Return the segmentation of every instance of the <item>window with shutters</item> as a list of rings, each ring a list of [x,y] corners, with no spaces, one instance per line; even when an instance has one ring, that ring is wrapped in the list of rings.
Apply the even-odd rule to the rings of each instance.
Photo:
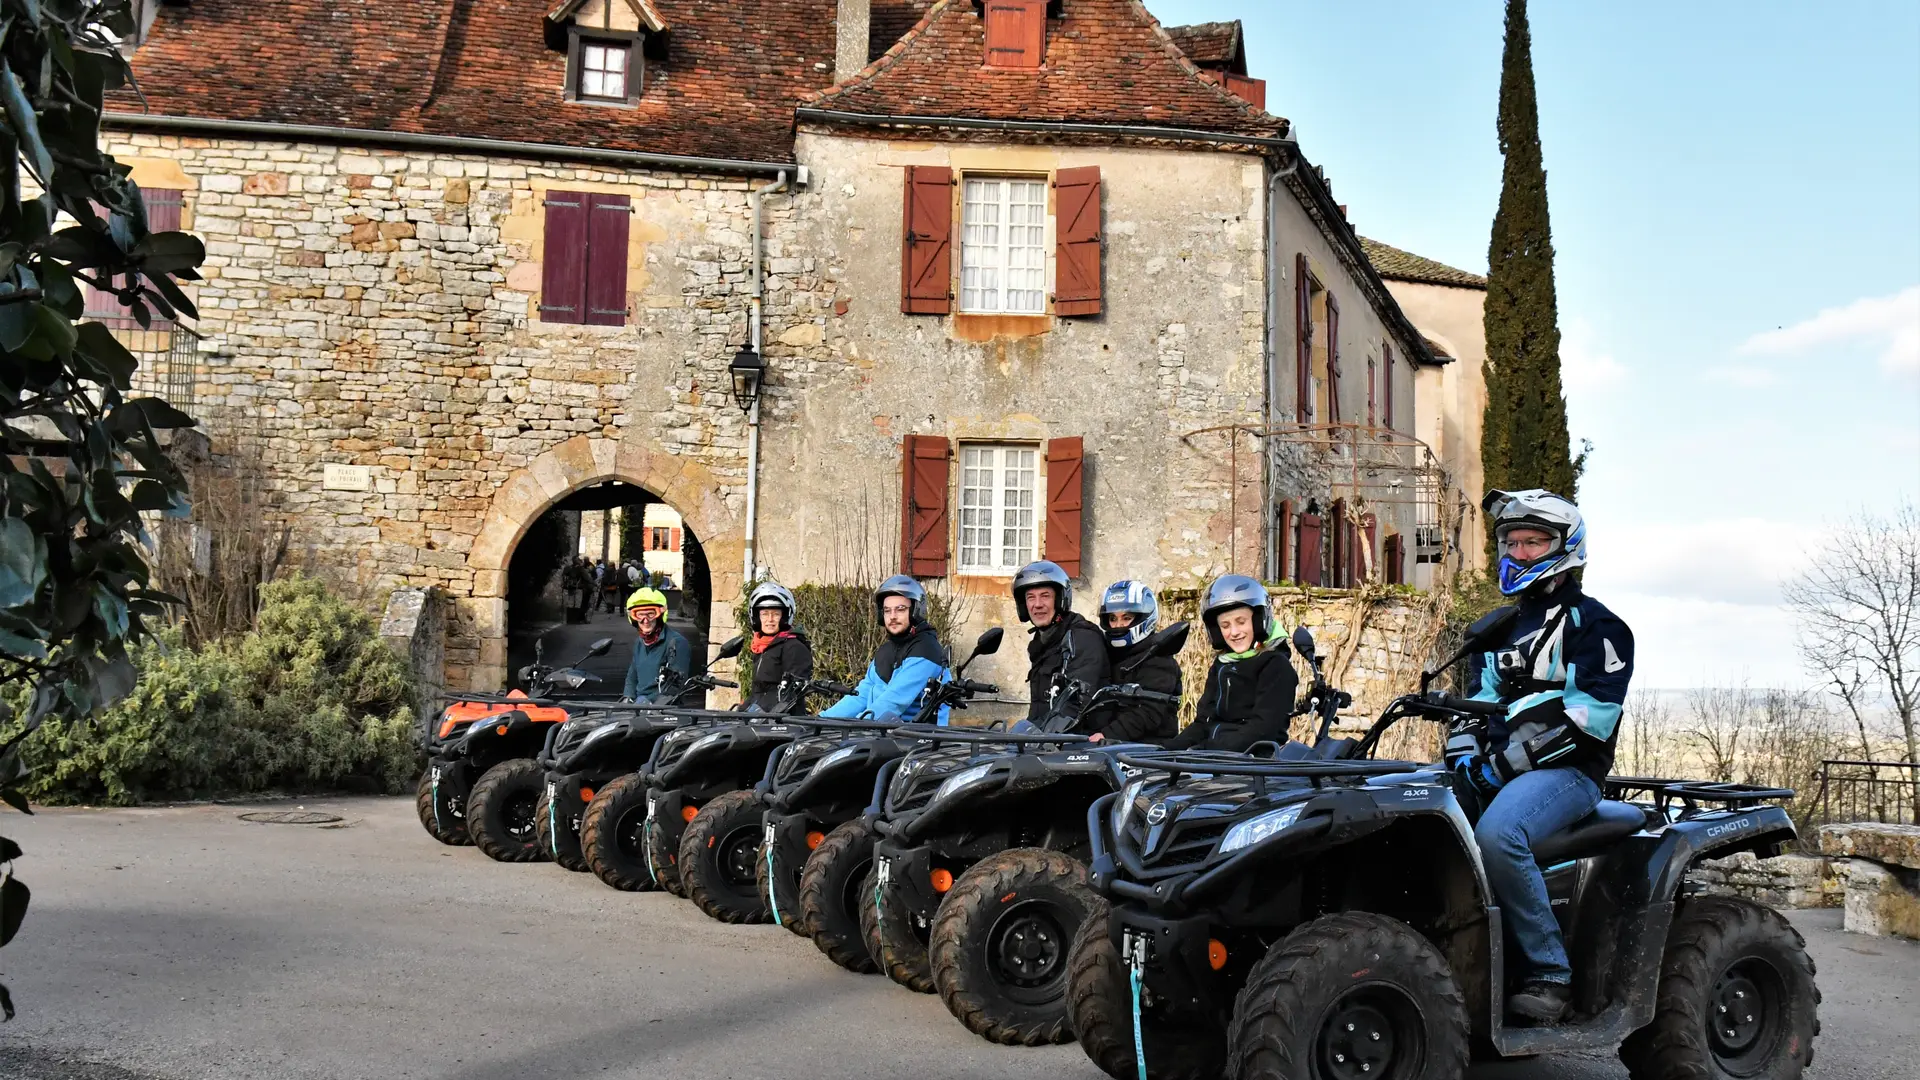
[[[959,570],[964,573],[991,574],[1012,573],[1036,557],[1036,543],[1042,526],[1041,513],[1036,497],[1039,447],[1028,445],[964,444],[960,449],[959,518]]]
[[[964,183],[962,224],[960,310],[964,313],[991,314],[1045,314],[1047,293],[1046,272],[1047,184],[1045,180],[1008,177],[968,177]]]
[[[1383,348],[1384,370],[1384,426],[1392,430],[1395,425],[1394,392],[1395,364],[1393,349],[1391,343],[1384,343]]]
[[[627,323],[627,252],[631,201],[627,195],[549,190],[544,199],[544,237],[540,318],[542,322],[618,326]]]
[[[1377,402],[1377,364],[1373,358],[1369,357],[1367,363],[1367,423],[1369,427],[1378,427]]]
[[[1329,390],[1328,341],[1329,297],[1325,286],[1312,274],[1305,254],[1296,255],[1296,421],[1304,425],[1334,423],[1329,408]]]
[[[86,284],[83,288],[83,318],[97,320],[114,329],[133,330],[141,329],[129,306],[122,303],[116,293]],[[155,233],[181,230],[184,192],[176,189],[142,188],[140,192],[146,215],[149,232]],[[149,315],[148,330],[161,331],[171,328],[171,323],[163,317],[150,300],[144,304]],[[111,281],[116,289],[128,287],[131,283],[123,276],[117,276]],[[96,210],[104,214],[104,209],[95,203]]]

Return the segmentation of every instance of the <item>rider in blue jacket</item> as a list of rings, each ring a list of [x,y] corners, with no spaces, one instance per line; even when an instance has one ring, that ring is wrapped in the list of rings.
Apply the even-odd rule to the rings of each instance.
[[[1633,636],[1624,622],[1583,591],[1575,569],[1586,564],[1585,523],[1574,503],[1543,490],[1489,493],[1484,505],[1494,520],[1501,593],[1516,597],[1519,612],[1502,645],[1473,658],[1475,699],[1506,705],[1505,716],[1491,723],[1480,751],[1449,743],[1449,761],[1460,781],[1484,806],[1475,829],[1484,867],[1525,972],[1520,990],[1506,1000],[1509,1012],[1543,1023],[1558,1021],[1569,1005],[1571,973],[1564,944],[1531,846],[1595,811],[1610,767],[1633,664]]]
[[[875,594],[876,616],[888,636],[876,650],[868,669],[853,693],[819,713],[824,718],[854,718],[865,716],[902,722],[926,721],[919,714],[929,680],[950,681],[950,656],[926,618],[925,589],[910,576],[898,575],[885,580]],[[948,724],[948,708],[942,705],[934,722]]]

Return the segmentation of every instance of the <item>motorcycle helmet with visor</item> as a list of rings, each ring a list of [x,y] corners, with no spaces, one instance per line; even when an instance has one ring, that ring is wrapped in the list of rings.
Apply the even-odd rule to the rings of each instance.
[[[1030,622],[1024,596],[1029,590],[1039,587],[1051,587],[1057,590],[1057,605],[1060,612],[1070,611],[1072,604],[1071,579],[1064,569],[1054,562],[1043,560],[1027,564],[1017,572],[1012,582],[1011,591],[1019,621]]]
[[[1155,632],[1157,625],[1158,607],[1156,595],[1145,583],[1132,580],[1121,580],[1110,584],[1104,592],[1098,610],[1100,624],[1110,646],[1117,648],[1125,648],[1139,643]],[[1132,614],[1133,620],[1128,626],[1115,627],[1109,617],[1121,613]]]
[[[1512,492],[1493,490],[1483,500],[1483,507],[1492,517],[1498,557],[1498,586],[1503,595],[1513,596],[1587,564],[1586,532],[1582,515],[1569,499],[1539,488]],[[1510,547],[1511,535],[1527,530],[1545,534],[1550,539],[1544,553],[1516,556],[1517,548]]]
[[[791,630],[796,620],[797,604],[792,592],[776,582],[768,581],[757,586],[751,595],[749,605],[754,631],[759,632],[759,611],[768,608],[778,608],[782,613],[779,625],[780,631]]]
[[[1255,647],[1267,641],[1273,629],[1273,617],[1268,594],[1264,585],[1254,578],[1245,575],[1229,574],[1216,579],[1207,589],[1202,610],[1202,619],[1214,651],[1225,653],[1230,648],[1218,625],[1221,615],[1235,608],[1246,607],[1252,611]]]
[[[873,596],[878,625],[885,626],[884,605],[886,598],[895,596],[907,599],[910,605],[909,617],[912,623],[917,624],[926,620],[926,593],[924,587],[909,575],[895,575],[884,580]]]

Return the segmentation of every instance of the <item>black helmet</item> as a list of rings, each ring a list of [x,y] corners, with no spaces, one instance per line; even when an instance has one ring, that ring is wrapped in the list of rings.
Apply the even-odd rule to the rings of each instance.
[[[884,619],[881,606],[887,596],[899,596],[910,600],[910,620],[915,623],[924,622],[926,615],[926,595],[924,587],[912,577],[904,574],[889,577],[877,589],[874,596],[877,622],[884,627]]]
[[[1156,631],[1158,608],[1156,595],[1145,583],[1131,580],[1120,580],[1109,585],[1102,597],[1098,611],[1102,628],[1110,645],[1116,648],[1124,648],[1138,643]],[[1108,627],[1106,618],[1109,614],[1122,612],[1134,614],[1135,620],[1130,626],[1123,628]]]
[[[1017,572],[1013,579],[1011,590],[1019,620],[1026,623],[1029,619],[1024,603],[1024,594],[1034,587],[1049,586],[1058,589],[1060,610],[1064,612],[1071,609],[1072,603],[1071,579],[1062,567],[1050,561],[1041,560],[1027,564]]]
[[[1219,615],[1235,608],[1248,607],[1254,612],[1255,643],[1265,643],[1272,631],[1272,615],[1268,594],[1264,585],[1247,575],[1229,574],[1217,579],[1208,587],[1201,616],[1215,651],[1224,652],[1229,648],[1218,626]]]

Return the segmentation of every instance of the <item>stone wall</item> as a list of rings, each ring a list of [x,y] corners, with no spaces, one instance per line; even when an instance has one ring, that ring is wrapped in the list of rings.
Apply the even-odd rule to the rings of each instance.
[[[144,186],[184,189],[184,227],[205,239],[209,256],[196,291],[203,335],[197,410],[217,437],[216,451],[257,453],[273,481],[275,509],[307,556],[368,587],[434,584],[454,597],[446,671],[451,685],[495,686],[504,674],[504,565],[527,522],[574,487],[608,478],[640,484],[672,502],[709,544],[718,595],[737,586],[746,424],[728,396],[726,365],[746,334],[749,224],[746,179],[329,146],[109,132],[106,145]],[[628,265],[629,325],[596,327],[539,322],[544,193],[553,188],[623,193],[633,198]],[[767,306],[768,327],[777,336],[824,304],[802,281],[786,278]],[[334,490],[322,484],[326,464],[365,466],[366,490]],[[768,226],[777,237],[788,213],[775,207]]]
[[[1814,855],[1794,854],[1762,859],[1751,852],[1740,852],[1728,858],[1701,862],[1689,872],[1688,879],[1709,895],[1739,896],[1782,909],[1842,907],[1847,889],[1847,877],[1843,863]]]

